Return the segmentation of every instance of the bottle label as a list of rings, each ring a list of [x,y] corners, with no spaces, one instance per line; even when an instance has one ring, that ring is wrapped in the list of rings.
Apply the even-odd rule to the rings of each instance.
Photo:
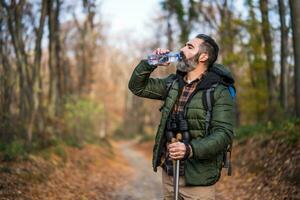
[[[182,60],[181,56],[179,52],[172,52],[165,54],[161,55],[155,54],[148,55],[148,63],[151,65],[157,65],[169,62],[177,62]]]

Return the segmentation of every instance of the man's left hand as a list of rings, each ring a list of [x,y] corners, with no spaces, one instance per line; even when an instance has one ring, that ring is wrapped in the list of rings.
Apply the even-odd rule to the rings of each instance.
[[[183,159],[186,151],[186,147],[184,143],[180,142],[174,142],[176,143],[172,143],[168,145],[168,149],[169,153],[171,159],[178,160],[182,159],[182,157]]]

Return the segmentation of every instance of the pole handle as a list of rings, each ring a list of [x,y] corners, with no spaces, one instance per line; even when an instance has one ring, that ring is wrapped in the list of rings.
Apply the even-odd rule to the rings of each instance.
[[[176,140],[178,141],[182,141],[182,132],[181,134],[180,132],[176,134]]]

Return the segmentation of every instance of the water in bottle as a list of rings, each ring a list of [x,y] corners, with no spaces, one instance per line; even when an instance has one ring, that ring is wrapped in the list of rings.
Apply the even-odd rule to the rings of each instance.
[[[159,65],[163,63],[172,62],[177,62],[182,60],[182,56],[180,52],[169,52],[171,53],[161,54],[163,55],[154,54],[148,55],[148,63],[151,65]]]

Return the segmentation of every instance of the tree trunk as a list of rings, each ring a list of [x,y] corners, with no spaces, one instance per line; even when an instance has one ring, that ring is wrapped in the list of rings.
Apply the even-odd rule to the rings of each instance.
[[[49,69],[50,73],[49,82],[49,100],[50,106],[51,104],[54,109],[55,115],[57,116],[60,114],[61,110],[62,100],[62,84],[61,86],[62,74],[60,64],[60,50],[59,27],[59,13],[61,2],[58,0],[55,1],[49,1],[48,4],[48,14],[49,18],[48,22],[49,32]]]
[[[300,8],[300,1],[298,0],[290,0],[291,16],[293,34],[293,38],[294,58],[294,66],[295,64],[294,71],[295,93],[295,106],[296,116],[300,118],[300,12],[299,14]]]
[[[56,88],[57,88],[56,108],[56,115],[59,116],[61,115],[63,106],[62,106],[64,101],[63,100],[63,79],[62,74],[63,76],[63,69],[62,71],[60,52],[61,48],[60,41],[60,24],[59,19],[61,3],[60,0],[56,0],[56,4],[54,20],[54,28],[55,30],[54,35],[55,55],[54,59],[56,60],[56,66],[55,64],[57,76]]]
[[[13,45],[15,53],[16,59],[16,63],[19,79],[19,118],[22,120],[24,120],[26,116],[26,104],[24,92],[24,85],[25,83],[24,72],[21,60],[21,56],[19,52],[19,49],[16,37],[16,32],[15,28],[14,15],[11,6],[7,5],[3,0],[2,5],[6,10],[7,14],[7,20],[8,30],[11,36],[12,45]]]
[[[34,58],[33,69],[32,82],[35,88],[38,88],[37,93],[35,90],[33,94],[35,101],[34,100],[33,110],[32,110],[28,125],[28,130],[27,136],[28,134],[31,139],[34,126],[39,127],[35,120],[38,114],[39,118],[38,122],[39,124],[43,123],[43,117],[42,106],[40,105],[42,102],[42,93],[41,76],[40,72],[41,62],[42,52],[41,43],[43,35],[43,31],[45,22],[45,20],[47,13],[47,0],[43,0],[42,3],[41,9],[41,13],[38,27],[36,29],[35,51]],[[38,130],[39,133],[42,130]]]
[[[4,11],[2,5],[0,5],[0,73],[0,94],[1,92],[0,99],[0,118],[1,122],[0,131],[0,138],[4,143],[8,143],[12,140],[13,136],[10,132],[11,122],[11,112],[10,108],[12,101],[12,83],[13,79],[12,74],[12,66],[8,58],[9,58],[9,54],[7,48],[7,43],[8,39],[7,36],[3,30],[4,24]]]
[[[288,67],[287,63],[288,49],[288,29],[286,23],[285,16],[286,18],[286,10],[285,5],[283,0],[278,0],[279,8],[280,21],[281,27],[280,25],[281,35],[281,66],[280,85],[280,100],[281,106],[285,112],[287,112],[288,106],[288,71],[287,67]]]
[[[275,90],[276,92],[276,87],[275,78],[273,72],[274,65],[273,56],[272,42],[269,18],[268,15],[268,0],[260,0],[260,8],[262,20],[262,33],[264,41],[264,53],[266,57],[266,61],[265,64],[267,80],[268,96],[268,119],[271,120],[273,119],[275,113],[273,112],[277,109],[275,107],[276,95]]]
[[[30,128],[29,126],[35,102],[34,96],[33,83],[33,71],[32,66],[28,63],[29,57],[26,51],[25,47],[24,34],[24,29],[25,31],[23,20],[24,10],[26,6],[26,1],[23,0],[18,2],[12,1],[10,5],[7,5],[3,0],[2,3],[3,7],[7,10],[7,20],[8,28],[11,38],[14,52],[16,56],[16,64],[18,72],[19,78],[19,115],[22,126],[26,128],[27,132],[27,141],[29,145],[31,143],[32,135],[29,130]]]
[[[76,53],[77,53],[77,58],[79,63],[78,65],[79,69],[78,84],[78,90],[80,94],[87,95],[91,90],[91,84],[93,81],[93,68],[95,56],[94,51],[96,40],[95,42],[94,27],[95,5],[95,1],[84,2],[84,7],[86,14],[87,12],[86,18],[83,23],[83,25],[81,25],[78,21],[74,15],[74,19],[79,32],[80,37],[80,41],[78,41],[78,46],[79,48]]]
[[[49,74],[49,86],[48,99],[48,103],[49,107],[53,106],[56,92],[55,91],[55,83],[56,81],[54,63],[54,47],[53,36],[54,32],[53,27],[53,11],[52,13],[54,3],[52,1],[48,1],[48,15],[49,19],[48,20],[49,42],[48,46],[49,56],[48,60]]]

